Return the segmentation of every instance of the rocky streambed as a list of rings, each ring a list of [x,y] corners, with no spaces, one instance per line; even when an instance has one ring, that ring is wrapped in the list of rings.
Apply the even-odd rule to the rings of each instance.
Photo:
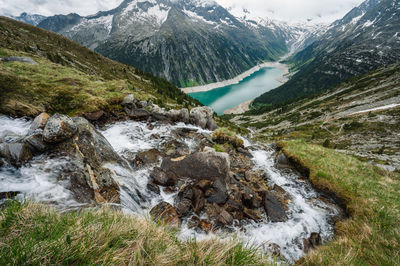
[[[216,127],[210,108],[200,107],[189,111],[185,109],[166,111],[150,103],[139,103],[130,95],[123,103],[130,120],[118,122],[97,128],[83,118],[70,118],[66,116],[42,114],[33,121],[0,116],[0,200],[15,197],[21,200],[27,199],[53,204],[65,211],[104,204],[110,204],[120,207],[124,212],[140,215],[151,215],[154,219],[180,227],[180,239],[202,239],[212,237],[226,238],[232,233],[270,254],[290,263],[296,261],[312,248],[330,240],[334,234],[334,222],[342,216],[342,211],[331,199],[322,197],[301,174],[291,167],[284,155],[277,152],[273,147],[251,142],[246,139],[232,135],[221,129],[212,132]]]

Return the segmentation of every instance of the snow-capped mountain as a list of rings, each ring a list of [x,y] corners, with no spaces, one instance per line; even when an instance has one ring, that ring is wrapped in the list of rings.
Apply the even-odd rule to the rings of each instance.
[[[60,33],[112,59],[132,65],[145,71],[165,78],[177,85],[182,87],[190,85],[209,83],[231,78],[266,60],[277,60],[288,52],[295,40],[299,39],[296,33],[292,33],[293,28],[266,19],[255,22],[258,26],[248,19],[243,19],[234,15],[214,1],[206,0],[125,0],[120,6],[112,10],[85,17],[74,14],[49,17],[39,24],[40,27]]]
[[[23,13],[21,13],[20,16],[12,16],[11,18],[15,19],[16,20],[20,21],[36,26],[42,21],[47,18],[44,16],[36,14],[28,14],[25,12]]]
[[[400,62],[400,0],[367,0],[359,6],[350,11],[343,19],[334,22],[325,33],[316,41],[295,55],[291,60],[299,70],[288,82],[274,91],[268,92],[255,101],[262,103],[275,103],[287,101],[289,96],[294,98],[323,91],[352,77],[363,74],[396,63]]]

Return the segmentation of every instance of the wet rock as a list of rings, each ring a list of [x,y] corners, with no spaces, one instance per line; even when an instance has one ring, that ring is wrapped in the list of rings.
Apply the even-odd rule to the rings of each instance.
[[[286,168],[290,168],[290,164],[288,159],[284,153],[280,153],[276,158],[275,165],[276,168],[281,169]]]
[[[0,166],[1,168],[4,164],[3,160],[0,158]]]
[[[233,224],[233,219],[232,215],[227,212],[226,210],[222,209],[220,209],[220,212],[218,217],[217,220],[218,223],[225,226],[228,226]]]
[[[10,191],[8,192],[0,192],[0,200],[6,199],[10,199],[15,198],[18,194],[22,193],[18,191]]]
[[[24,139],[24,142],[28,144],[33,152],[39,154],[40,154],[46,151],[47,147],[48,148],[46,144],[43,140],[43,136],[42,133],[38,132],[39,133],[33,133],[32,135],[28,136]]]
[[[306,239],[304,237],[303,242],[303,249],[305,253],[307,253],[312,249],[314,249],[319,246],[322,245],[322,239],[319,233],[313,232],[312,234],[311,232],[310,238]]]
[[[206,233],[208,233],[214,230],[212,230],[212,225],[209,221],[202,219],[198,224],[198,228]]]
[[[160,194],[160,189],[158,185],[153,182],[151,182],[147,184],[147,189],[152,192],[156,194]]]
[[[207,202],[212,203],[220,204],[224,204],[227,201],[228,197],[227,191],[225,183],[220,180],[222,179],[216,179],[213,184],[212,188],[206,191]]]
[[[4,143],[0,144],[0,157],[2,157],[11,164],[17,167],[19,167],[26,163],[32,159],[32,154],[28,144],[15,142],[16,143]]]
[[[156,149],[152,149],[150,150],[138,153],[135,158],[135,165],[138,167],[144,167],[149,165],[156,164],[158,163],[160,158],[161,158],[161,153]]]
[[[97,121],[102,118],[105,114],[104,111],[100,110],[98,111],[92,112],[88,112],[84,113],[84,117],[90,121]]]
[[[38,129],[44,129],[46,124],[50,118],[50,115],[44,112],[43,112],[35,118],[30,127],[29,131],[32,132]]]
[[[184,143],[176,140],[172,140],[167,142],[163,145],[163,150],[166,155],[172,157],[179,157],[190,154],[190,150],[187,144]]]
[[[257,222],[257,221],[261,221],[262,219],[261,213],[260,213],[257,211],[245,208],[243,210],[244,215],[248,218],[253,220]]]
[[[151,209],[150,214],[157,222],[162,222],[169,225],[175,226],[179,226],[180,224],[180,220],[178,214],[171,204],[170,204],[166,202],[162,202]]]
[[[248,187],[244,185],[243,185],[240,187],[242,192],[242,201],[243,205],[250,209],[253,209],[261,207],[262,203],[262,198],[258,196],[258,194]]]
[[[276,257],[280,257],[281,253],[281,249],[280,246],[275,243],[269,243],[268,245],[268,249],[272,255],[272,256]]]
[[[196,152],[185,157],[180,160],[174,160],[167,158],[162,161],[161,167],[166,173],[170,174],[170,173],[174,174],[177,178],[191,178],[195,180],[209,180],[213,181],[217,179],[225,180],[229,174],[229,157],[226,153],[208,152]]]
[[[263,202],[264,208],[271,222],[283,222],[287,220],[287,218],[284,207],[282,205],[278,200],[274,194],[268,191],[265,191],[263,197]]]
[[[68,156],[71,160],[71,169],[65,169],[69,173],[65,176],[71,176],[71,190],[77,199],[81,199],[86,203],[89,199],[99,203],[111,202],[116,203],[120,203],[119,192],[119,187],[117,183],[118,175],[113,171],[102,166],[109,163],[120,165],[122,167],[127,167],[126,163],[122,160],[102,134],[97,131],[85,118],[73,118],[73,122],[77,129],[76,135],[72,138],[56,144],[53,144],[51,152],[55,155],[60,156]],[[50,119],[46,126],[50,124]]]
[[[213,118],[213,110],[209,107],[196,107],[191,110],[189,115],[190,119],[189,118],[190,122],[191,123],[205,129],[215,130],[216,126],[215,122]]]
[[[178,195],[175,201],[175,208],[180,218],[188,215],[191,212],[192,208],[192,200],[194,196],[194,192],[192,187],[190,186],[185,186],[178,194]]]
[[[49,143],[56,143],[71,138],[77,131],[77,127],[73,121],[72,119],[67,116],[59,114],[55,114],[47,122],[43,132],[43,140]]]
[[[156,167],[152,172],[150,175],[150,177],[153,181],[155,184],[163,186],[171,186],[175,185],[176,181],[176,179],[171,175],[167,175],[165,171],[164,171],[160,168]]]
[[[200,189],[204,192],[209,188],[212,186],[213,182],[209,180],[199,180],[201,181],[197,182],[195,186]]]
[[[201,211],[204,209],[205,205],[205,201],[204,192],[201,190],[197,188],[194,188],[193,191],[193,211],[198,215],[200,215]]]

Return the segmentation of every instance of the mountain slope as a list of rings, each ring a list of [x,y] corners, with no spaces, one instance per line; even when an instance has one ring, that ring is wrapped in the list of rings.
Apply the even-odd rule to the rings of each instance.
[[[280,104],[304,96],[323,91],[348,79],[357,75],[361,75],[373,70],[398,62],[400,58],[400,0],[368,0],[348,13],[342,20],[336,21],[326,33],[317,41],[302,51],[295,55],[291,62],[294,63],[294,70],[299,70],[287,83],[276,89],[263,95],[255,100],[255,105],[268,104]]]
[[[213,1],[185,0],[172,1],[168,0],[150,0],[146,1],[132,0],[126,0],[116,9],[99,13],[94,16],[84,17],[74,14],[50,17],[39,24],[40,27],[57,32],[90,48],[112,59],[132,65],[158,76],[164,77],[176,85],[183,87],[191,85],[202,84],[229,79],[249,69],[262,61],[275,60],[287,52],[286,40],[267,27],[249,27],[232,15],[225,9]]]
[[[48,31],[0,16],[0,57],[21,56],[33,58],[38,64],[29,64],[17,62],[0,62],[0,113],[4,114],[20,116],[26,115],[33,116],[45,110],[50,113],[59,112],[71,114],[80,114],[99,110],[108,111],[113,111],[116,104],[122,100],[125,95],[133,93],[140,99],[151,99],[165,106],[176,106],[178,102],[184,105],[197,105],[198,102],[185,95],[178,89],[167,81],[152,76],[130,66],[121,64],[106,58],[63,37]]]
[[[23,13],[21,13],[20,16],[12,16],[11,18],[15,19],[16,20],[30,24],[36,26],[45,19],[46,19],[46,16],[35,14],[28,14],[25,12]]]

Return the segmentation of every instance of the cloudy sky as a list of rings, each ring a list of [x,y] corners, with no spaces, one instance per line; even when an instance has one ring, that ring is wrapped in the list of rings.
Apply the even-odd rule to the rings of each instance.
[[[312,19],[316,22],[330,22],[343,16],[354,7],[360,4],[364,0],[216,0],[217,2],[226,7],[232,6],[243,7],[261,16],[266,16],[282,20],[291,21],[304,21],[308,19]],[[119,5],[123,0],[0,0],[0,15],[17,15],[23,12],[41,14],[47,16],[57,14],[77,13],[81,15],[89,15],[101,10],[109,10]]]

